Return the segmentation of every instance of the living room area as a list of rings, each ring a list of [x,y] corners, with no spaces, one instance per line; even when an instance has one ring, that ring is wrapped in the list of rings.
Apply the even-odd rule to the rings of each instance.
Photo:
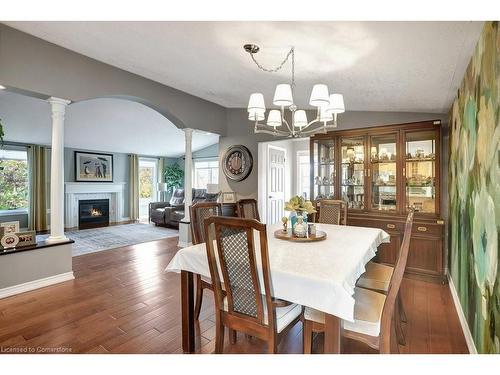
[[[157,111],[137,102],[120,98],[99,98],[82,101],[68,106],[65,114],[63,163],[64,173],[64,235],[74,241],[71,254],[75,256],[177,236],[179,223],[184,217],[184,163],[185,145],[184,132]],[[0,110],[4,135],[0,153],[0,181],[2,193],[0,199],[0,226],[14,228],[14,233],[24,233],[40,241],[48,240],[50,234],[51,132],[50,104],[40,98],[3,88],[0,92]],[[192,135],[192,155],[194,162],[194,200],[207,200],[206,188],[208,183],[216,189],[218,176],[218,134],[194,131]],[[131,131],[140,122],[142,129]],[[218,199],[217,191],[211,198]]]

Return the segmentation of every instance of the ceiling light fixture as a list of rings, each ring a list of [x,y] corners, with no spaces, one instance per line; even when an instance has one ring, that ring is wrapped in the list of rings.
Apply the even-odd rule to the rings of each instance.
[[[248,109],[248,119],[255,122],[254,132],[296,138],[310,136],[319,133],[325,133],[329,130],[337,127],[337,115],[345,111],[343,95],[338,93],[330,94],[326,84],[315,84],[312,89],[309,104],[316,108],[316,118],[308,123],[306,110],[299,110],[293,99],[293,95],[295,87],[295,70],[294,47],[292,47],[280,65],[272,69],[265,68],[256,60],[254,55],[260,50],[259,46],[252,44],[245,44],[244,49],[250,56],[259,69],[270,73],[278,72],[291,57],[291,83],[278,84],[274,92],[273,104],[281,109],[271,109],[268,114],[266,124],[259,122],[265,120],[266,108],[263,93],[252,93],[249,98]],[[285,117],[285,107],[291,112],[291,123]]]
[[[6,87],[1,85],[0,86],[0,90],[2,90],[6,89]]]

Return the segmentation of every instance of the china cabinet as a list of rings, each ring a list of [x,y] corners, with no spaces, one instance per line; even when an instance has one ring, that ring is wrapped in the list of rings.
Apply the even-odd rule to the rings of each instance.
[[[405,219],[410,207],[415,211],[415,215],[407,273],[418,278],[445,281],[443,252],[444,234],[444,223],[440,216],[440,156],[441,124],[439,120],[348,130],[340,130],[314,136],[310,138],[311,162],[311,197],[316,201],[323,199],[341,199],[348,203],[348,225],[364,226],[382,228],[391,235],[391,242],[382,245],[377,256],[379,262],[390,264],[395,263],[403,234]]]

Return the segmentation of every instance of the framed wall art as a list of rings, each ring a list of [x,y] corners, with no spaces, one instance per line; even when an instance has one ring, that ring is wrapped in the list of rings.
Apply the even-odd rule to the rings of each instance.
[[[113,182],[113,154],[108,154],[74,151],[75,167],[75,182]]]
[[[236,203],[236,193],[234,192],[223,192],[222,195],[222,203]]]

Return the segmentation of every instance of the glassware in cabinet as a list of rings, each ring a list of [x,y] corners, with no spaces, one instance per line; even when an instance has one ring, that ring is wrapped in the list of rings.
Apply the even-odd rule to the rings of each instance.
[[[436,133],[433,129],[423,131],[413,131],[405,133],[405,146],[406,150],[405,161],[405,166],[403,173],[405,180],[406,208],[412,208],[417,212],[433,214],[436,213]]]
[[[379,135],[370,137],[370,145],[369,174],[371,182],[371,209],[383,211],[396,211],[398,206],[397,197],[397,133]]]
[[[353,209],[365,209],[365,203],[364,181],[365,171],[365,137],[342,137],[340,149],[341,155],[341,199],[347,202],[348,208]]]

